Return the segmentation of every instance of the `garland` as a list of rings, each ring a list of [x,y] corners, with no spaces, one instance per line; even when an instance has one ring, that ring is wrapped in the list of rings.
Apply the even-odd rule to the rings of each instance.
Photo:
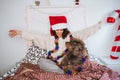
[[[58,51],[59,50],[59,46],[58,39],[59,41],[58,37],[57,40],[56,38],[54,42],[55,44],[55,48],[54,49],[49,51],[48,54],[47,58],[52,60],[54,62],[59,66],[60,66],[60,63],[57,61],[64,56],[68,50],[68,49],[65,50],[61,53],[62,54],[56,57],[51,56],[51,53],[54,53]],[[70,37],[70,41],[74,40],[73,39],[72,35],[68,36]]]
[[[65,73],[67,73],[69,75],[74,75],[81,71],[82,71],[83,67],[82,69],[81,63],[82,65],[86,60],[85,56],[84,58],[83,56],[81,60],[80,60],[78,65],[76,69],[72,71],[68,69],[68,66],[61,66],[59,67],[65,71]]]
[[[59,50],[59,46],[58,39],[59,41],[58,37],[57,40],[56,38],[54,42],[55,44],[55,48],[54,49],[49,51],[48,54],[47,58],[52,60],[52,61],[56,63],[56,65],[57,65],[62,69],[66,72],[65,73],[69,74],[70,75],[75,74],[81,71],[82,71],[83,68],[80,66],[78,66],[76,70],[72,71],[71,71],[66,67],[68,66],[61,66],[59,62],[57,61],[64,56],[65,54],[66,56],[66,51],[67,53],[68,49],[65,50],[61,53],[62,54],[56,57],[51,56],[51,54],[57,52]],[[86,60],[87,59],[83,57],[80,61],[79,65],[80,64],[83,64]],[[73,39],[72,35],[70,35],[70,41],[74,40]]]

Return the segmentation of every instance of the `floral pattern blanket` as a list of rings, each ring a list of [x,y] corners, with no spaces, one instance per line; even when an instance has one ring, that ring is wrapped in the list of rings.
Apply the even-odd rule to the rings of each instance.
[[[17,70],[14,76],[8,76],[3,79],[4,80],[120,80],[120,74],[107,67],[91,61],[87,60],[82,66],[83,67],[83,71],[79,72],[78,74],[74,75],[60,74],[52,72],[47,72],[39,68],[40,67],[36,64],[26,63],[21,63],[20,67]]]

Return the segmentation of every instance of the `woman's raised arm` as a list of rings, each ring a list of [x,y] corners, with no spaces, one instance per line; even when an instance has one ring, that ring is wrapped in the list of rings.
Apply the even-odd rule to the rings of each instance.
[[[16,36],[19,36],[24,39],[28,41],[34,41],[34,42],[42,47],[46,48],[46,40],[50,39],[49,38],[49,36],[48,35],[38,34],[34,34],[22,31],[23,30],[18,30],[13,29],[9,30],[9,36],[12,38]]]
[[[100,20],[98,23],[92,26],[79,31],[72,33],[74,37],[84,40],[85,40],[89,37],[96,33],[97,31],[101,29],[101,24],[102,24]]]

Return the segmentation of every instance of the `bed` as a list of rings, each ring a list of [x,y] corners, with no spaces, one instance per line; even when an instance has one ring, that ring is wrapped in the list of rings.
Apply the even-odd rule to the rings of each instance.
[[[32,45],[28,48],[26,56],[18,63],[17,63],[15,67],[2,76],[0,79],[7,80],[62,80],[60,79],[65,80],[110,80],[108,79],[113,80],[120,80],[120,74],[119,74],[116,72],[105,66],[104,65],[98,58],[96,58],[92,55],[90,55],[90,63],[88,60],[87,64],[86,62],[87,66],[85,64],[86,70],[83,71],[76,75],[59,74],[57,73],[51,72],[47,72],[39,68],[39,65],[38,67],[37,63],[40,57],[41,58],[42,58],[46,56],[47,55],[46,52],[48,52],[44,49],[40,48],[33,43],[35,42],[32,42]],[[23,72],[25,68],[32,69],[32,72],[31,70],[25,71],[23,74]],[[91,68],[87,69],[87,67],[90,66],[93,68],[89,69]],[[97,68],[99,66],[97,65],[102,65],[101,67]]]
[[[1,79],[6,80],[110,80],[108,79],[113,80],[120,80],[120,75],[116,72],[112,70],[109,68],[105,67],[103,63],[97,58],[96,58],[92,55],[90,55],[90,61],[92,62],[89,62],[85,63],[90,65],[83,65],[86,67],[90,66],[92,67],[91,69],[87,69],[83,71],[76,75],[59,74],[57,73],[51,72],[47,72],[39,68],[39,65],[38,67],[37,63],[40,57],[41,58],[42,58],[46,56],[47,55],[46,52],[48,52],[44,49],[40,48],[37,47],[39,46],[34,45],[34,42],[32,42],[32,44],[29,48],[25,57],[26,58],[24,58],[18,63],[17,63],[15,67],[2,76]],[[32,69],[33,71],[28,70],[28,71],[23,72],[25,68]],[[102,65],[101,67],[97,68],[98,65]]]

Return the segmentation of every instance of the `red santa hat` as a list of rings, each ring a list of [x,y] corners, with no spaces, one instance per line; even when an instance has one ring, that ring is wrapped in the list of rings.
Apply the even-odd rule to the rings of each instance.
[[[50,26],[50,32],[52,32],[52,30],[63,29],[67,28],[68,24],[67,25],[67,20],[65,16],[49,16]],[[51,34],[52,36],[52,33]]]

